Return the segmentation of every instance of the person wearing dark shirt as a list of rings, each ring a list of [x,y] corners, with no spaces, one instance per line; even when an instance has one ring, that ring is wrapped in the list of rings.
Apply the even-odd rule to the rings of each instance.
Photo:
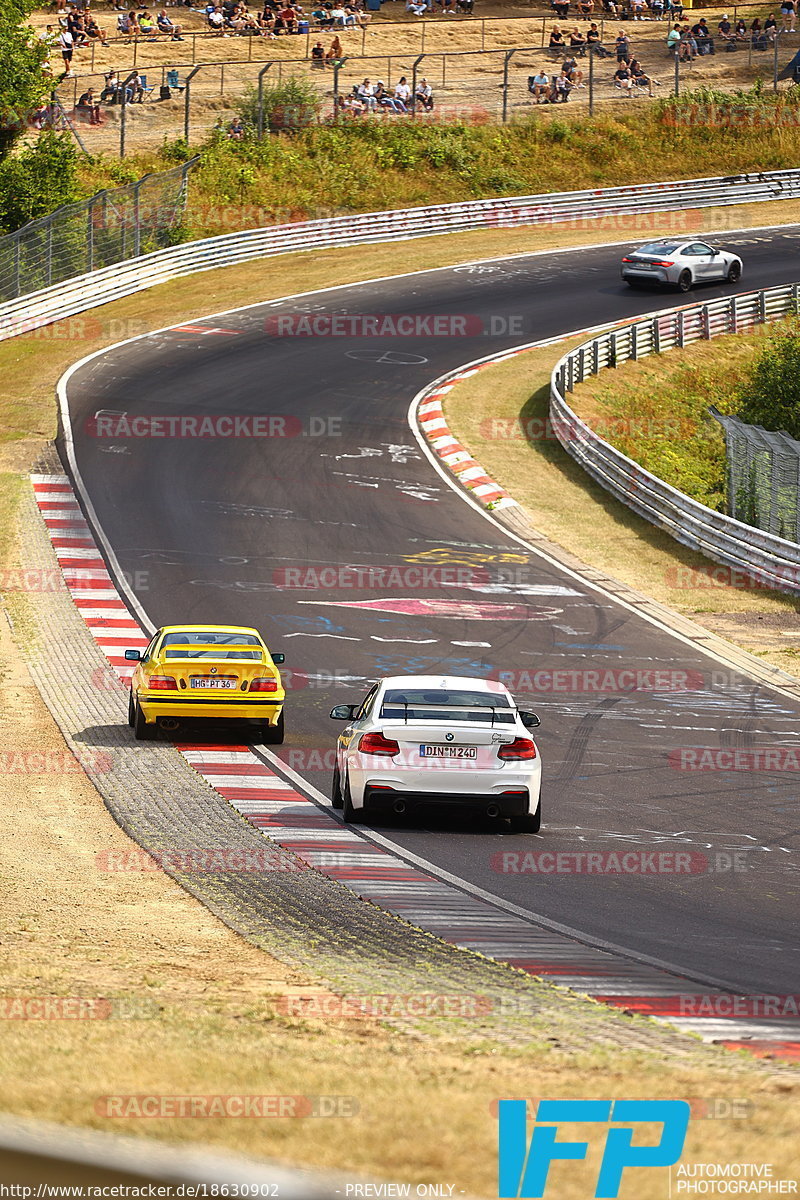
[[[706,18],[701,18],[692,28],[692,33],[697,44],[699,54],[704,55],[709,54],[713,55],[715,51],[714,43],[707,26]]]
[[[82,94],[78,100],[76,108],[78,115],[88,120],[91,125],[99,125],[101,122],[100,107],[98,102],[94,95],[93,89],[89,88],[86,92]]]

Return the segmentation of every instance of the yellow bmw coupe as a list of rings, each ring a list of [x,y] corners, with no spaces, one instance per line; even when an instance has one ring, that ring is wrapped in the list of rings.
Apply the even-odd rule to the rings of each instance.
[[[161,627],[155,634],[145,651],[125,650],[125,659],[137,663],[131,679],[128,719],[137,740],[152,739],[158,727],[167,731],[176,730],[183,721],[246,721],[257,726],[259,742],[270,744],[282,744],[284,736],[283,708],[285,695],[278,666],[284,662],[284,654],[271,654],[257,630],[246,627],[203,624]]]

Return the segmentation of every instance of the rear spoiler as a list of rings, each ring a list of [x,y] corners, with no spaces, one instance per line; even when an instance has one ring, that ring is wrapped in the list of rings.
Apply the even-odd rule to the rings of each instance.
[[[438,710],[444,716],[457,712],[471,713],[477,710],[485,710],[491,712],[491,725],[494,725],[496,712],[501,712],[513,714],[513,710],[509,705],[476,704],[459,706],[455,705],[430,703],[391,701],[382,705],[380,713],[380,719],[397,719],[399,712],[386,711],[393,709],[402,710],[403,722],[408,724],[408,714],[409,706],[413,709]]]

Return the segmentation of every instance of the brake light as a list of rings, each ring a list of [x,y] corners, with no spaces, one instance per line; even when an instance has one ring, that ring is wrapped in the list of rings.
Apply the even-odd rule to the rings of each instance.
[[[400,748],[397,741],[385,738],[380,732],[365,733],[361,738],[358,747],[359,751],[366,754],[393,757],[399,753]]]
[[[623,257],[622,262],[624,263],[628,263],[635,262],[636,260],[629,257]]]
[[[277,692],[278,688],[277,680],[271,677],[263,677],[255,679],[250,683],[249,692]]]
[[[536,758],[536,748],[534,742],[530,739],[518,737],[513,742],[501,745],[498,752],[499,758],[506,760],[528,760]]]
[[[652,265],[659,267],[667,268],[673,266],[674,262],[670,260],[665,260],[661,261],[654,261]]]
[[[147,685],[150,690],[177,690],[177,685],[176,680],[172,677],[166,676],[154,675],[150,677]]]

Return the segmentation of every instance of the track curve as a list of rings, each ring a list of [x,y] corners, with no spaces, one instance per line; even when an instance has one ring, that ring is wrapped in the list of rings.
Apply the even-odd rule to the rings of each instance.
[[[388,672],[414,671],[483,674],[496,670],[622,668],[687,673],[702,686],[677,691],[536,696],[545,766],[545,829],[542,837],[519,837],[443,821],[380,827],[381,836],[492,895],[640,955],[656,957],[695,977],[712,976],[742,991],[797,991],[797,786],[790,773],[687,772],[671,769],[669,753],[682,746],[796,746],[797,706],[748,679],[713,679],[719,664],[503,532],[448,488],[421,453],[405,421],[409,398],[433,378],[492,351],[676,303],[673,295],[636,295],[617,283],[618,248],[604,247],[461,266],[336,289],[229,313],[119,345],[76,366],[66,384],[76,463],[101,528],[151,621],[206,620],[256,624],[309,684],[292,691],[287,713],[289,736],[279,756],[309,782],[326,791],[334,730],[326,715],[333,702],[357,699],[372,678]],[[730,869],[653,875],[528,874],[513,870],[515,852],[613,849],[688,850]],[[102,410],[134,416],[264,416],[287,418],[284,437],[98,438],[95,414]],[[277,337],[276,317],[333,313],[446,316],[452,329],[494,328],[497,336]],[[727,237],[744,248],[747,287],[766,287],[797,279],[800,230]],[[437,565],[477,572],[412,588],[409,574],[379,576],[387,585],[377,588],[363,571]]]

